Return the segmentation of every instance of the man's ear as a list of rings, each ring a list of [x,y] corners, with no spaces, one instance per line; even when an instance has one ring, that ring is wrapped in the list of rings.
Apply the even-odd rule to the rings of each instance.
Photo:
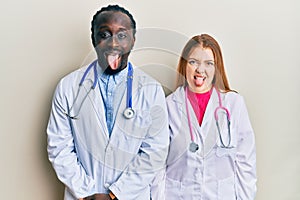
[[[135,42],[135,36],[133,36],[133,42],[131,48],[132,49],[133,49]]]

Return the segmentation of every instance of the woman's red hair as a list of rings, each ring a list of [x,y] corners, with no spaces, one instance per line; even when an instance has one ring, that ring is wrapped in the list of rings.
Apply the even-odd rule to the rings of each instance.
[[[204,48],[208,48],[212,50],[214,56],[215,70],[215,76],[213,80],[213,83],[214,87],[218,89],[219,91],[224,92],[232,91],[229,86],[229,85],[225,70],[224,65],[221,49],[219,45],[215,39],[209,35],[207,34],[202,34],[193,37],[189,40],[183,49],[178,65],[177,72],[178,72],[177,81],[177,87],[187,85],[186,77],[186,73],[187,61],[192,51],[195,47],[200,46]]]

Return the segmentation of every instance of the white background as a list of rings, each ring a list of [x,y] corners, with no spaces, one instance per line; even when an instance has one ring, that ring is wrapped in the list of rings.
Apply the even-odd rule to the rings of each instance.
[[[173,46],[181,50],[186,40],[196,34],[209,33],[217,39],[221,46],[231,87],[244,96],[256,136],[257,154],[258,187],[257,200],[300,200],[300,120],[299,116],[300,106],[300,41],[300,3],[296,0],[281,0],[250,1],[238,0],[216,0],[204,1],[200,0],[166,1],[156,0],[147,1],[135,0],[120,0],[122,6],[126,7],[134,16],[141,33],[145,32],[145,37],[141,34],[137,34],[137,41],[153,41],[152,49],[146,49],[147,44],[137,43],[131,57],[133,63],[144,67],[163,84],[165,88],[172,90],[174,80],[172,74],[176,68],[178,52],[173,50]],[[56,85],[60,78],[83,64],[92,53],[92,47],[90,37],[90,22],[93,15],[101,6],[107,5],[110,1],[49,0],[45,1],[31,0],[1,2],[0,23],[1,44],[0,49],[0,85],[2,89],[0,101],[0,150],[1,154],[0,177],[0,199],[58,200],[63,198],[63,186],[58,180],[47,158],[46,145],[46,128],[49,115],[51,99]],[[155,33],[151,38],[151,30],[161,30],[161,43],[155,44]],[[161,45],[168,45],[160,50]]]

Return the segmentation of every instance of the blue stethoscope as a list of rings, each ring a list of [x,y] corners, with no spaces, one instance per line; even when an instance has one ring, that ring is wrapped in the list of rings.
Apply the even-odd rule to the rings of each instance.
[[[220,146],[223,148],[227,148],[227,149],[231,148],[230,143],[231,145],[231,140],[230,121],[230,114],[227,108],[225,108],[222,104],[220,93],[217,89],[215,89],[217,93],[219,102],[219,106],[215,109],[214,113],[214,117],[215,119],[219,137],[221,144]],[[225,111],[226,115],[228,131],[228,143],[229,144],[225,145],[222,137],[220,128],[219,124],[219,120],[218,113],[219,110],[221,110]],[[190,135],[191,139],[191,143],[190,144],[189,149],[191,152],[195,152],[199,149],[199,145],[194,141],[194,137],[192,129],[192,125],[189,112],[188,105],[187,88],[185,89],[185,93],[186,109],[188,122]]]
[[[98,60],[94,60],[88,67],[84,73],[80,81],[77,94],[71,107],[68,113],[64,113],[70,118],[73,119],[77,119],[81,109],[84,102],[91,90],[93,90],[96,88],[98,81],[97,64]],[[123,113],[123,114],[126,119],[130,119],[134,117],[135,113],[135,112],[132,107],[132,90],[133,72],[133,68],[130,62],[128,62],[127,84],[127,93],[126,104],[126,108]],[[93,67],[94,75],[94,79],[93,84],[89,90],[88,90],[83,99],[79,107],[77,114],[76,114],[72,116],[69,114],[73,108],[74,105],[77,100],[78,97],[82,86],[89,72]]]

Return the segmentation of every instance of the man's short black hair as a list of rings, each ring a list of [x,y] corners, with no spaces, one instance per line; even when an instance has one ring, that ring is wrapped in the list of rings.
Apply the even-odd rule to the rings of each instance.
[[[107,7],[103,7],[98,11],[96,13],[93,17],[93,19],[91,23],[91,30],[92,36],[91,34],[92,40],[92,42],[95,48],[96,44],[95,43],[94,32],[94,28],[96,25],[96,20],[98,15],[105,11],[108,11],[121,12],[125,14],[129,17],[131,21],[131,25],[133,30],[133,34],[135,37],[136,29],[136,23],[133,17],[129,12],[129,11],[124,8],[119,6],[120,5],[108,5]]]

